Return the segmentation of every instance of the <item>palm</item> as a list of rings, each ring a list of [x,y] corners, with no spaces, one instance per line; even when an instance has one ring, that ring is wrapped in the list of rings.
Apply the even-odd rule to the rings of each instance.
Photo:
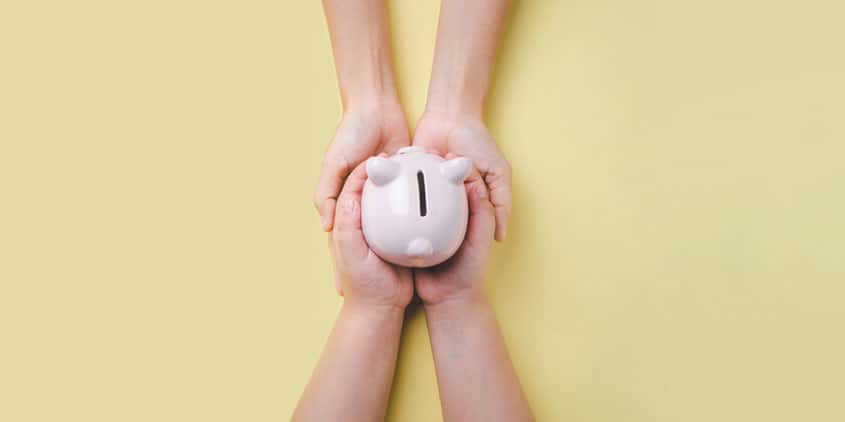
[[[403,115],[401,111],[358,112],[345,114],[338,127],[334,138],[325,157],[324,167],[343,168],[345,175],[349,173],[354,167],[368,158],[383,152],[391,153],[409,144],[408,126]]]
[[[371,249],[365,261],[365,265],[372,268],[370,272],[371,275],[379,274],[380,276],[373,277],[374,281],[372,283],[362,287],[367,289],[369,294],[373,297],[378,297],[382,303],[395,303],[406,305],[411,299],[414,293],[412,272],[408,269],[387,263],[379,258]]]
[[[456,297],[475,288],[480,288],[480,275],[484,273],[492,242],[492,232],[486,237],[468,237],[455,255],[444,263],[437,266],[415,271],[415,285],[417,294],[425,303],[437,303],[446,298]]]
[[[469,218],[465,240],[455,255],[444,263],[434,267],[416,270],[415,275],[416,292],[425,303],[437,303],[449,298],[460,297],[466,293],[470,293],[481,288],[481,280],[491,249],[495,224],[494,210],[492,204],[488,201],[486,186],[477,172],[473,172],[465,182],[468,196],[469,208]]]
[[[323,229],[327,231],[331,230],[334,220],[335,201],[349,173],[359,164],[369,157],[383,152],[391,153],[409,144],[409,135],[407,123],[403,112],[398,105],[363,110],[349,111],[344,114],[323,161],[320,177],[314,195],[314,204],[321,216]]]
[[[394,306],[404,308],[411,299],[413,292],[412,274],[408,269],[389,264],[379,258],[369,247],[364,238],[361,223],[361,197],[367,176],[364,163],[355,167],[349,175],[337,201],[335,225],[329,235],[329,245],[335,269],[335,282],[338,292],[351,302],[380,306]]]
[[[367,248],[362,259],[353,256],[345,257],[341,254],[337,254],[335,259],[346,260],[338,266],[339,272],[337,276],[347,282],[339,281],[344,296],[355,299],[356,297],[365,298],[370,304],[379,305],[408,304],[413,295],[413,284],[410,270],[390,264],[382,260],[371,250]]]
[[[470,158],[481,174],[490,192],[490,199],[495,209],[497,225],[496,232],[496,240],[504,240],[507,222],[511,211],[511,170],[509,165],[482,121],[474,118],[468,118],[455,120],[434,114],[427,114],[421,118],[414,135],[414,144],[428,149],[432,149],[443,155],[449,153]]]
[[[494,166],[504,159],[485,126],[480,121],[472,120],[455,121],[434,116],[423,116],[418,125],[415,135],[414,144],[433,149],[444,155],[449,152],[459,155],[467,156],[473,159],[476,165],[482,173]]]

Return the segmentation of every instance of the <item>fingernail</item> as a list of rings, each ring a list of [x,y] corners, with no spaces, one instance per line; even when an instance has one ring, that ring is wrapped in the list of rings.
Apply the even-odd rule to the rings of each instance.
[[[350,198],[347,202],[345,208],[345,212],[350,216],[354,215],[355,207],[355,200]]]

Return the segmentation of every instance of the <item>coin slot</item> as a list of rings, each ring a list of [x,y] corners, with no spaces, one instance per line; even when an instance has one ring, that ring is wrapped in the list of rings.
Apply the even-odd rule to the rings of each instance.
[[[420,216],[422,217],[426,216],[427,212],[427,200],[425,184],[425,177],[422,171],[418,171],[417,174],[418,187],[419,199],[419,208]]]

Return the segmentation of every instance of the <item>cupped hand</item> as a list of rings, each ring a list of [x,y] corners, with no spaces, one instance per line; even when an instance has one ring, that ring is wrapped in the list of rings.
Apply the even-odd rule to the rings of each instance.
[[[511,167],[499,149],[481,118],[473,116],[455,117],[440,113],[428,111],[424,114],[418,123],[412,144],[434,150],[443,155],[450,153],[470,158],[480,173],[489,190],[490,200],[494,208],[496,224],[495,233],[495,240],[503,241],[506,235],[508,220],[512,210]]]
[[[489,199],[487,188],[480,174],[474,169],[472,173],[464,182],[467,192],[469,208],[469,219],[464,242],[453,257],[443,263],[433,267],[415,270],[414,275],[416,292],[425,305],[434,305],[452,299],[461,299],[474,297],[482,292],[483,275],[489,259],[496,226],[495,210]]]
[[[346,302],[368,306],[375,306],[405,308],[413,296],[413,284],[411,270],[385,262],[370,249],[364,238],[361,223],[361,196],[367,177],[364,163],[360,163],[348,177],[338,198],[333,229],[329,236],[329,245],[334,264],[336,287],[339,294],[343,295]]]
[[[359,164],[371,156],[384,152],[391,154],[400,148],[409,145],[410,140],[407,120],[399,104],[387,103],[374,106],[367,106],[345,111],[330,145],[325,155],[313,200],[315,206],[321,217],[322,228],[326,231],[332,230],[337,197],[347,176]]]

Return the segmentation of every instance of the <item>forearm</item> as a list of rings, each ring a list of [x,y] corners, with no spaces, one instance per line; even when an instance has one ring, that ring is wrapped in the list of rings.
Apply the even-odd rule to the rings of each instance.
[[[364,308],[344,304],[319,362],[293,416],[293,421],[368,421],[383,420],[386,408],[396,362],[403,317],[402,309],[395,308]]]
[[[470,115],[480,118],[491,81],[496,52],[506,18],[509,0],[443,0],[441,6],[434,61],[426,108],[426,112],[454,115]]]
[[[469,297],[445,301],[425,307],[428,329],[433,351],[444,419],[448,421],[525,421],[532,420],[531,413],[508,354],[501,332],[492,309],[482,293]]]
[[[397,97],[391,59],[387,15],[384,0],[323,0],[324,9],[329,28],[344,110],[361,105],[365,106],[375,102],[394,102]]]

